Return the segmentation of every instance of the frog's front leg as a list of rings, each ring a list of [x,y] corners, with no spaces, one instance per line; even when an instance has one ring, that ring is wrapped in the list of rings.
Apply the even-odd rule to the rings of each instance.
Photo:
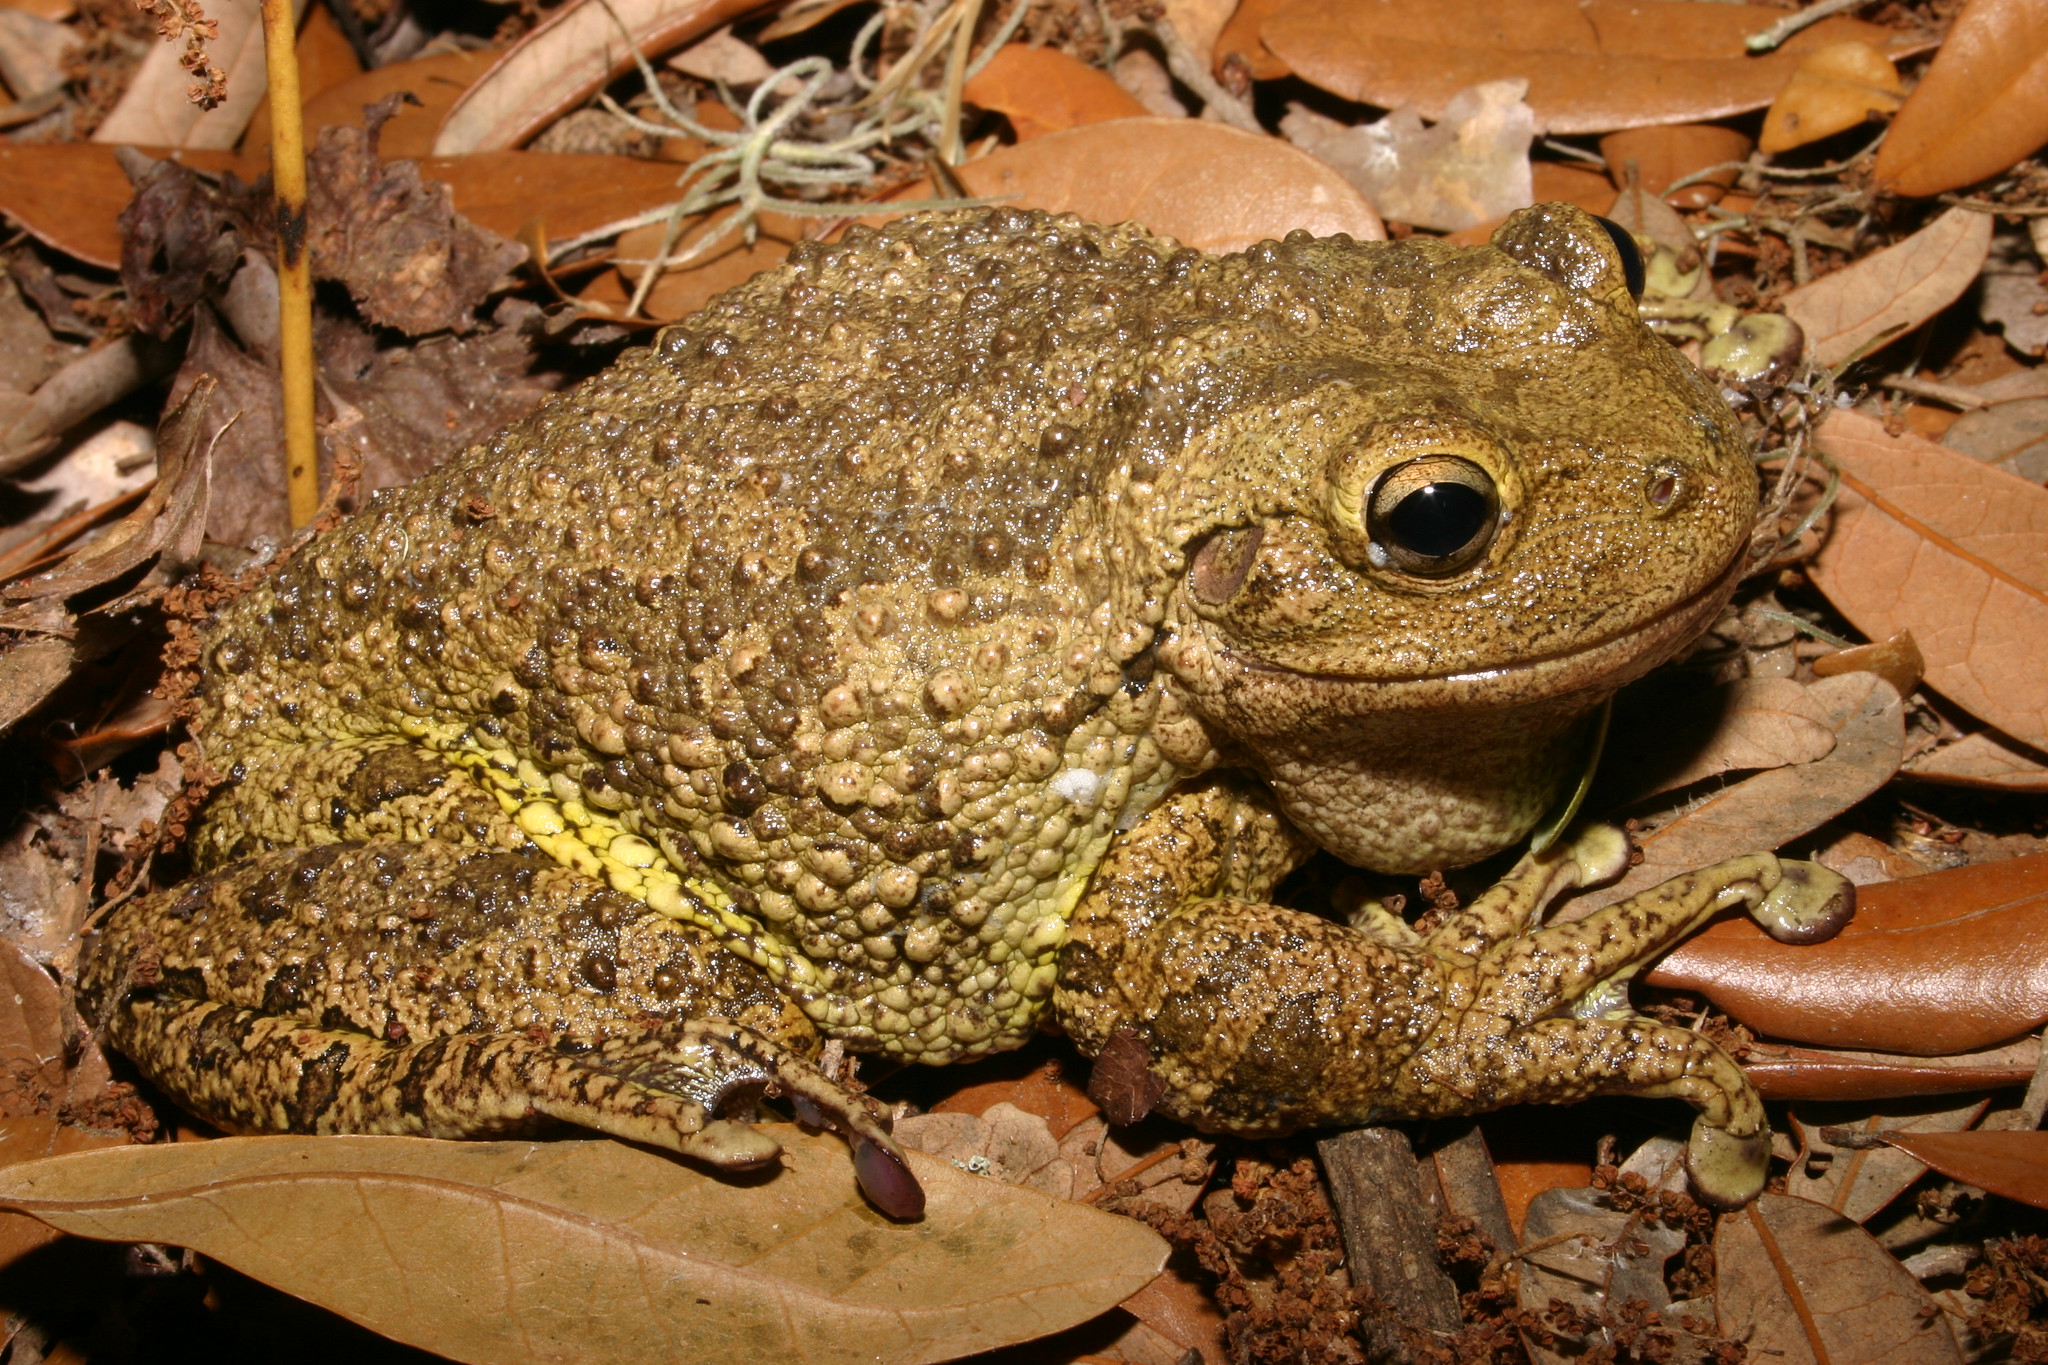
[[[1681,1096],[1701,1110],[1692,1155],[1706,1197],[1739,1204],[1759,1190],[1767,1146],[1760,1104],[1732,1062],[1698,1035],[1643,1019],[1574,1017],[1583,998],[1612,1003],[1605,986],[1626,976],[1717,910],[1741,903],[1768,905],[1811,927],[1842,918],[1831,882],[1822,897],[1792,895],[1795,878],[1769,855],[1722,864],[1602,911],[1579,924],[1523,933],[1557,891],[1620,870],[1611,831],[1522,863],[1503,883],[1418,944],[1406,935],[1364,933],[1264,902],[1274,885],[1308,852],[1257,785],[1221,777],[1176,794],[1113,846],[1078,908],[1062,958],[1056,1002],[1062,1021],[1087,1051],[1099,1051],[1120,1027],[1136,1031],[1166,1087],[1160,1108],[1197,1126],[1251,1133],[1284,1132],[1298,1127],[1473,1113],[1521,1102],[1565,1102],[1604,1092]]]

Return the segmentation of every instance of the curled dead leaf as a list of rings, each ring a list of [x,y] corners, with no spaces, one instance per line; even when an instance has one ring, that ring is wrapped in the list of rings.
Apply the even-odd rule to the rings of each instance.
[[[1662,197],[1670,184],[1709,168],[1745,160],[1754,144],[1746,133],[1710,123],[1628,129],[1602,137],[1599,150],[1618,182],[1626,183],[1631,162],[1642,191]],[[1739,172],[1732,166],[1714,172],[1712,178],[1686,187],[1669,198],[1678,208],[1693,209],[1719,202]]]
[[[1838,1148],[1834,1140],[1844,1131],[1866,1137],[1886,1130],[1919,1134],[1956,1133],[1974,1126],[1990,1105],[1982,1095],[1959,1101],[1949,1098],[1885,1105],[1873,1112],[1871,1104],[1837,1107],[1818,1103],[1798,1106],[1791,1115],[1796,1134],[1809,1160],[1795,1163],[1788,1174],[1785,1193],[1824,1205],[1859,1223],[1866,1223],[1922,1177],[1927,1167],[1903,1151],[1858,1143]]]
[[[1823,1101],[1868,1101],[1980,1092],[2027,1084],[2037,1067],[2038,1045],[2031,1046],[2035,1056],[2014,1056],[2029,1049],[2028,1043],[1932,1059],[1845,1049],[1813,1049],[1761,1043],[1748,1046],[1741,1061],[1746,1076],[1765,1099]]]
[[[1069,129],[1001,150],[957,168],[956,173],[970,195],[1000,199],[1011,206],[1073,213],[1109,225],[1131,220],[1201,251],[1229,252],[1300,229],[1322,237],[1344,232],[1359,240],[1382,240],[1386,232],[1369,203],[1334,170],[1282,141],[1202,120],[1134,117]],[[929,198],[930,188],[921,182],[902,191],[907,199]],[[862,221],[886,221],[883,213]]]
[[[1858,21],[1832,17],[1804,30],[1771,54],[1758,57],[1747,53],[1744,40],[1761,25],[1744,6],[1699,5],[1682,0],[1437,0],[1430,4],[1360,4],[1353,0],[1291,0],[1258,28],[1265,44],[1295,75],[1346,98],[1387,108],[1412,105],[1426,118],[1436,119],[1456,92],[1483,82],[1524,77],[1539,128],[1555,133],[1610,132],[1617,129],[1708,120],[1765,106],[1813,48],[1851,38],[1889,47],[1892,32]]]
[[[1887,639],[1834,651],[1816,658],[1812,664],[1816,678],[1832,677],[1858,671],[1872,672],[1883,678],[1902,696],[1909,696],[1926,672],[1925,661],[1909,630],[1899,632]]]
[[[42,242],[94,266],[117,270],[122,262],[118,220],[134,193],[133,185],[117,160],[118,147],[91,143],[16,144],[0,141],[0,210]],[[189,149],[149,152],[205,173],[249,168],[235,153],[217,150]]]
[[[1854,412],[1837,410],[1818,428],[1817,447],[1839,465],[1843,486],[1829,535],[1811,565],[1814,580],[1838,610],[1873,640],[1910,630],[1926,663],[1926,685],[2018,740],[2037,747],[2048,743],[2048,490],[1914,435],[1890,436],[1881,422]]]
[[[2006,170],[2048,141],[2048,9],[2033,0],[1972,0],[1962,10],[1922,80],[1899,111],[1873,168],[1874,182],[1901,195],[1927,196],[1963,186]]]
[[[1979,732],[1914,757],[1903,770],[1914,778],[1946,784],[2033,793],[2048,793],[2048,760],[2011,742],[1994,732]]]
[[[1681,945],[1643,976],[1645,983],[1697,992],[1750,1028],[1789,1041],[1925,1056],[1970,1051],[2012,1039],[2048,1021],[2048,965],[2038,948],[2048,937],[2048,854],[1861,887],[1856,917],[1842,934],[1827,943],[1798,947],[1777,943],[1745,923],[1724,922]]]
[[[1850,39],[1811,50],[1769,108],[1758,146],[1771,155],[1811,143],[1897,109],[1902,101],[1902,85],[1895,68],[1882,50],[1871,43]]]
[[[772,1179],[732,1183],[664,1155],[608,1141],[463,1143],[391,1137],[237,1138],[82,1154],[0,1169],[0,1203],[83,1237],[181,1244],[392,1337],[465,1362],[758,1362],[936,1361],[1059,1330],[1114,1305],[1150,1281],[1164,1262],[1168,1246],[1141,1223],[960,1172],[945,1161],[909,1154],[929,1201],[921,1223],[890,1223],[861,1200],[843,1142],[776,1124],[784,1165]]]
[[[1810,356],[1820,366],[1833,367],[1909,332],[1955,301],[1974,283],[1990,251],[1992,225],[1989,216],[1958,208],[1945,213],[1907,239],[1783,295],[1782,310],[1804,330]]]

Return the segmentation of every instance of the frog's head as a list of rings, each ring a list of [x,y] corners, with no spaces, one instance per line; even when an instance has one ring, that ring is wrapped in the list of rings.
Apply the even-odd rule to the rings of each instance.
[[[1634,253],[1624,234],[1570,206],[1544,205],[1514,215],[1486,245],[1299,243],[1219,264],[1225,318],[1206,354],[1230,376],[1167,492],[1164,541],[1179,575],[1159,656],[1211,730],[1251,755],[1295,818],[1340,857],[1385,870],[1421,870],[1470,862],[1520,840],[1578,768],[1586,717],[1615,689],[1681,650],[1709,625],[1743,568],[1757,508],[1757,479],[1745,443],[1719,394],[1636,318]]]

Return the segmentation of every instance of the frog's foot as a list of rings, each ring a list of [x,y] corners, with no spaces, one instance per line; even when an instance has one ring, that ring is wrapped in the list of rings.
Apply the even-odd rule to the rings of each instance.
[[[1701,1197],[1725,1208],[1746,1203],[1762,1190],[1770,1145],[1760,1102],[1739,1069],[1719,1049],[1687,1030],[1669,1028],[1634,1015],[1627,1002],[1626,985],[1641,968],[1720,911],[1742,903],[1767,931],[1785,941],[1812,943],[1839,933],[1854,911],[1853,886],[1825,867],[1758,854],[1729,860],[1665,882],[1570,924],[1554,925],[1499,944],[1478,958],[1474,1005],[1435,1038],[1413,1064],[1418,1084],[1433,1075],[1454,1091],[1475,1087],[1493,1093],[1495,1103],[1570,1099],[1601,1092],[1684,1098],[1700,1111],[1688,1149],[1688,1166]],[[1531,1039],[1545,1040],[1521,1062],[1503,1067],[1503,1057],[1532,1049]],[[1569,1044],[1556,1031],[1569,1024]]]

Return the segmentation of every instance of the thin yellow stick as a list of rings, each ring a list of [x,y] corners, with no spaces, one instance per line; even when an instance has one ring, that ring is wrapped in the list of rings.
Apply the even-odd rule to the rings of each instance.
[[[261,0],[271,123],[272,177],[276,202],[280,296],[280,360],[289,516],[294,529],[313,519],[320,503],[315,425],[315,376],[312,337],[312,288],[306,246],[307,179],[298,66],[295,49],[295,18],[292,0]]]

